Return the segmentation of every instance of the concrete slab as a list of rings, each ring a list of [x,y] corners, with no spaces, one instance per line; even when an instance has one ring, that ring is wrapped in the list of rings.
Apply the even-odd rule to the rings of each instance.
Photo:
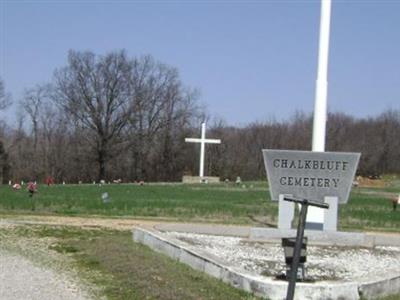
[[[375,281],[365,282],[359,284],[359,294],[366,299],[375,299],[379,297],[383,297],[399,293],[400,289],[400,276],[391,277],[389,275],[388,277],[379,281]]]
[[[400,234],[382,233],[374,233],[331,231],[305,230],[305,234],[308,238],[309,244],[314,245],[327,245],[350,246],[375,247],[376,246],[400,246]],[[287,230],[272,228],[259,228],[255,227],[250,229],[249,239],[256,241],[275,241],[279,240],[283,237],[296,237],[296,230],[292,229],[285,229]]]
[[[243,237],[249,237],[250,235],[251,227],[247,226],[223,225],[209,224],[175,223],[171,223],[167,224],[163,223],[164,224],[158,224],[154,226],[154,229],[158,230],[162,232],[168,231],[183,232],[187,232],[203,234],[216,235],[232,236]]]
[[[348,232],[330,231],[305,230],[304,235],[308,237],[309,244],[333,245],[348,246],[360,246],[369,247],[373,245],[373,241],[367,234],[363,233]],[[279,240],[284,237],[296,237],[296,230],[292,229],[288,229],[262,228],[251,228],[250,233],[249,239],[252,240],[264,241]]]
[[[256,227],[233,225],[207,224],[200,223],[196,224],[192,223],[159,223],[151,227],[158,231],[165,232],[171,231],[215,235],[231,236],[247,238],[251,240],[264,242],[280,240],[283,237],[296,237],[296,229],[283,229],[260,227]],[[333,244],[347,246],[361,246],[365,247],[384,246],[400,246],[400,235],[393,233],[381,233],[369,232],[367,233],[359,232],[327,231],[307,230],[304,232],[309,238],[309,243],[318,245]]]
[[[183,263],[185,263],[195,269],[206,273],[233,286],[255,294],[261,297],[267,297],[272,300],[281,300],[286,298],[287,282],[275,280],[271,278],[252,274],[237,268],[218,258],[214,257],[206,252],[190,247],[175,239],[166,237],[161,231],[139,228],[133,229],[133,239],[137,242],[143,243],[156,251],[163,253]],[[297,283],[295,300],[323,300],[327,299],[334,300],[358,300],[361,296],[365,299],[372,299],[383,296],[400,293],[400,275],[394,275],[394,276],[378,280],[367,280],[355,282],[327,281],[323,281],[316,283]],[[204,233],[210,230],[210,228],[218,228],[218,226],[209,226],[193,226],[197,233]],[[180,227],[181,223],[176,226],[170,226],[155,226],[162,229]],[[186,225],[180,228],[187,230],[193,227]],[[217,231],[225,231],[227,226],[223,226]],[[360,240],[365,235],[356,236],[356,240]],[[337,238],[344,236],[339,234]],[[244,231],[239,230],[243,235]],[[229,234],[233,232],[228,230]]]

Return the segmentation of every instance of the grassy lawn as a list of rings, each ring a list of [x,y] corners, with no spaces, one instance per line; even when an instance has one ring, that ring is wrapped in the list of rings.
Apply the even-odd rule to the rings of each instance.
[[[39,186],[39,192],[30,199],[26,190],[14,191],[8,186],[1,186],[0,191],[0,213],[66,215],[120,217],[163,218],[176,221],[211,222],[237,224],[276,225],[278,209],[276,202],[270,201],[266,183],[258,182],[254,183],[246,183],[246,187],[229,184],[206,185],[154,184],[141,186],[135,185],[73,185]],[[382,193],[400,193],[400,184],[395,184],[383,189],[366,189],[360,188],[352,193],[348,204],[340,205],[339,226],[341,230],[363,230],[400,231],[400,211],[392,211],[392,206]],[[110,198],[110,203],[103,203],[101,196],[107,191]]]
[[[36,249],[40,243],[46,248],[41,259],[46,260],[46,264],[51,265],[52,252],[60,253],[73,259],[75,268],[82,279],[88,283],[98,287],[94,293],[95,300],[105,296],[111,300],[171,299],[259,299],[249,294],[234,288],[218,280],[196,271],[165,256],[152,251],[147,247],[133,242],[131,232],[125,231],[82,229],[74,227],[57,226],[18,226],[12,229],[0,229],[0,237],[9,240],[8,248],[13,248],[13,243],[18,237],[20,246],[20,241],[26,239],[23,243],[23,250],[16,247],[12,250],[18,252],[23,251],[24,256],[34,255],[36,259],[41,258]]]
[[[348,204],[340,205],[340,213],[339,218],[340,227],[344,230],[366,230],[387,231],[400,232],[400,205],[397,210],[394,212],[390,201],[381,196],[365,194],[355,192],[351,194],[351,197]],[[397,193],[400,193],[400,189],[397,189]]]
[[[202,220],[231,223],[240,223],[245,224],[250,222],[249,216],[272,216],[277,215],[277,204],[266,201],[267,195],[265,184],[254,185],[250,188],[237,187],[233,185],[186,185],[178,184],[158,185],[105,185],[100,187],[96,185],[60,185],[48,187],[44,185],[39,186],[39,192],[30,199],[26,190],[13,191],[9,186],[0,187],[0,211],[10,213],[9,212],[43,214],[80,215],[125,216],[135,217],[168,218],[185,221]],[[101,196],[107,191],[110,198],[110,203],[103,203]]]

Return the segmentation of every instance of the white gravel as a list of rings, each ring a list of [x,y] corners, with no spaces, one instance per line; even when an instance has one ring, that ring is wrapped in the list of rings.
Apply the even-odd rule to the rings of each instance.
[[[85,300],[89,298],[79,289],[77,285],[62,274],[34,264],[24,257],[8,252],[0,248],[0,300],[43,300],[47,299],[56,300]]]
[[[316,280],[340,280],[345,281],[377,279],[395,275],[400,275],[400,247],[384,247],[368,248],[325,246],[308,246],[307,251],[307,260],[306,265],[307,277]],[[206,251],[233,265],[254,273],[273,277],[282,273],[285,269],[284,257],[283,250],[280,244],[260,243],[249,242],[241,238],[196,234],[169,232],[167,235],[185,242],[189,246]]]

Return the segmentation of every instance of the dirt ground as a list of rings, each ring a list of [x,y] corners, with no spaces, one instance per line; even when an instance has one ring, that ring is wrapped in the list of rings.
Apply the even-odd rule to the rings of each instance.
[[[166,223],[165,221],[151,220],[127,219],[105,218],[100,218],[92,217],[88,218],[80,217],[52,216],[38,216],[16,215],[12,215],[8,216],[3,216],[3,221],[18,224],[25,224],[46,225],[73,226],[93,228],[98,228],[100,227],[118,230],[131,230],[133,227],[138,226],[148,228],[152,228],[155,224]]]

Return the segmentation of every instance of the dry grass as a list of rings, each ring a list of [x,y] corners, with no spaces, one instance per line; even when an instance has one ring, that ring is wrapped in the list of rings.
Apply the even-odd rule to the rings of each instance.
[[[145,246],[133,242],[130,232],[125,230],[91,229],[85,229],[77,227],[57,226],[20,225],[16,227],[0,228],[1,237],[9,241],[14,251],[19,251],[23,248],[22,254],[32,258],[40,251],[40,257],[47,257],[47,264],[53,264],[57,261],[57,269],[62,270],[72,266],[82,280],[86,283],[97,288],[91,288],[95,299],[100,299],[104,296],[108,299],[133,299],[197,299],[259,299],[249,294],[236,289],[215,279],[155,252]]]

